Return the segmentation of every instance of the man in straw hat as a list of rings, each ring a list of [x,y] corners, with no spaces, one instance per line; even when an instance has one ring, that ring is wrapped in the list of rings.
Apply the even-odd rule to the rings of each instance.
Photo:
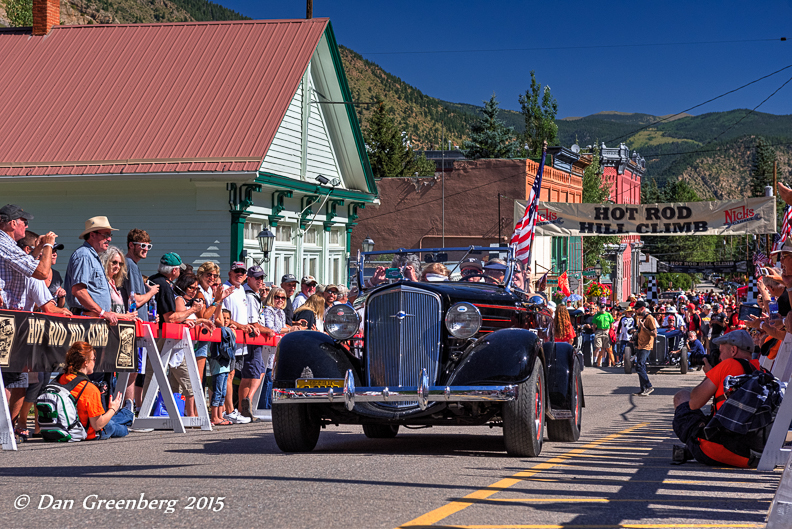
[[[111,325],[117,324],[118,317],[111,309],[111,298],[109,284],[99,257],[109,246],[113,231],[118,231],[111,227],[108,219],[104,216],[97,216],[86,220],[84,230],[79,237],[85,241],[71,256],[66,272],[65,285],[68,305],[75,314],[104,318]]]

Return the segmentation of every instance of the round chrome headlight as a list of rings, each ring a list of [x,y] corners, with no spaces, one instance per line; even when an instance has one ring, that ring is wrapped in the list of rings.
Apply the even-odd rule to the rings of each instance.
[[[470,303],[465,302],[461,302],[452,306],[447,313],[445,317],[445,324],[450,334],[456,338],[462,339],[466,339],[471,337],[477,333],[481,327],[482,321],[481,315],[478,309]]]
[[[359,328],[360,322],[358,315],[353,308],[345,304],[337,304],[326,310],[324,321],[324,327],[326,332],[333,338],[337,340],[347,340],[356,334]]]

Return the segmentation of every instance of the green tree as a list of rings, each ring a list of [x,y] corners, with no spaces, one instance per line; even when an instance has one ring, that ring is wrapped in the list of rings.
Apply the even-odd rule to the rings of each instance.
[[[755,154],[752,166],[751,181],[751,187],[752,195],[756,197],[760,197],[764,196],[764,190],[765,186],[772,186],[773,182],[773,169],[774,163],[777,159],[775,151],[764,138],[760,137],[756,140]]]
[[[643,238],[646,252],[655,255],[660,261],[675,260],[695,261],[702,262],[718,260],[723,257],[721,237],[715,236],[699,236],[682,235],[678,236],[659,236]],[[702,200],[687,182],[677,179],[667,183],[666,187],[659,193],[659,201],[664,202],[674,203],[681,202],[697,202]]]
[[[515,139],[516,134],[513,127],[506,127],[502,121],[497,118],[500,111],[494,92],[489,101],[485,101],[485,106],[481,113],[485,115],[471,123],[469,131],[470,140],[463,143],[467,158],[475,159],[486,158],[511,158],[516,157],[519,151],[519,144]]]
[[[3,3],[8,19],[13,27],[29,27],[33,25],[32,0],[5,0]]]
[[[647,204],[662,203],[661,191],[658,188],[656,180],[652,177],[642,180],[641,191],[641,204]]]
[[[401,133],[384,102],[379,98],[376,110],[370,117],[364,136],[373,173],[376,178],[413,176],[416,172],[420,176],[433,176],[435,169],[435,164],[426,159],[424,154],[416,156]]]
[[[525,93],[518,96],[525,125],[524,139],[527,146],[526,156],[531,157],[537,157],[541,155],[543,142],[547,141],[548,145],[558,145],[558,127],[555,122],[558,106],[556,99],[552,96],[549,85],[544,87],[536,81],[535,72],[531,70],[531,86]]]
[[[601,166],[599,149],[595,142],[592,153],[592,162],[584,171],[582,186],[582,203],[605,203],[610,195],[611,185],[603,179],[603,171]],[[583,245],[583,268],[594,266],[599,260],[606,274],[610,272],[610,262],[601,259],[605,244],[614,244],[619,242],[619,238],[615,236],[588,236],[582,237]]]

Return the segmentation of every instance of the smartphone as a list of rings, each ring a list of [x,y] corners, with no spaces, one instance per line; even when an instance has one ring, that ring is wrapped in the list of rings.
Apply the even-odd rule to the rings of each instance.
[[[758,318],[762,317],[762,309],[755,305],[746,303],[742,303],[739,310],[739,319],[743,321],[749,321],[752,319],[748,316],[752,315]]]
[[[760,270],[760,275],[762,276],[766,276],[770,275],[769,269],[765,267],[761,267]]]

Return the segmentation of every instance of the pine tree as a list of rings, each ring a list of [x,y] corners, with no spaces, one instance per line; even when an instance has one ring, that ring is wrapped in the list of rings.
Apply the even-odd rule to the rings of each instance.
[[[484,116],[470,124],[470,140],[463,143],[467,158],[475,159],[484,158],[512,158],[518,155],[519,145],[515,138],[516,134],[513,127],[506,127],[501,120],[497,119],[499,112],[499,106],[494,92],[489,101],[485,101],[485,106],[482,112]]]
[[[369,123],[364,133],[370,164],[376,178],[412,176],[416,173],[420,176],[430,176],[434,174],[435,164],[426,159],[424,153],[417,157],[411,149],[391,116],[382,99],[378,99],[378,104],[376,109],[369,119]]]
[[[641,204],[653,204],[662,202],[660,189],[659,191],[655,178],[651,177],[643,180],[641,187]]]
[[[543,142],[547,141],[548,145],[558,145],[557,135],[558,127],[555,123],[558,107],[557,101],[551,94],[549,86],[542,87],[536,80],[535,72],[531,70],[531,85],[524,95],[520,94],[518,98],[525,123],[524,139],[527,146],[527,157],[540,157]]]
[[[773,180],[773,167],[776,160],[776,152],[763,137],[758,137],[756,144],[756,149],[752,167],[751,180],[751,184],[752,196],[757,197],[764,196],[764,190],[765,186],[772,186]]]

